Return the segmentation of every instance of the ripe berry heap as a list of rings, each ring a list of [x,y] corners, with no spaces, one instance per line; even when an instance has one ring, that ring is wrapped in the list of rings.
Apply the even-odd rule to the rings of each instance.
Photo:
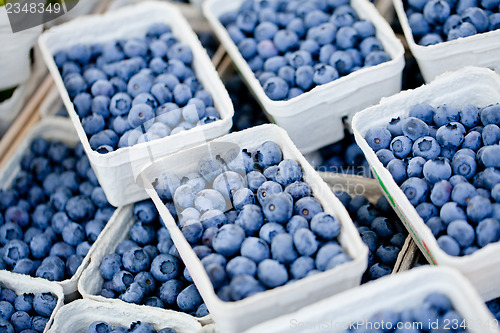
[[[369,247],[368,267],[363,277],[363,282],[367,282],[391,274],[399,254],[403,246],[407,236],[407,232],[401,224],[397,216],[385,197],[381,196],[375,205],[371,204],[366,197],[360,195],[352,198],[347,192],[339,191],[335,193],[347,209],[358,230],[363,241]]]
[[[12,181],[12,188],[0,190],[0,239],[1,251],[0,268],[17,273],[40,277],[53,281],[60,281],[71,278],[75,273],[92,245],[115,210],[109,204],[103,191],[98,182],[81,145],[72,148],[59,141],[48,141],[42,138],[37,138],[32,141],[30,149],[22,158],[20,164],[21,169]]]
[[[237,301],[250,296],[333,268],[352,260],[338,242],[341,226],[339,221],[333,216],[324,212],[321,203],[312,196],[311,187],[303,181],[302,168],[297,161],[283,158],[281,148],[273,141],[265,141],[252,155],[245,149],[235,148],[216,158],[202,157],[199,161],[198,172],[189,173],[181,178],[171,173],[165,173],[153,183],[159,195],[175,218],[186,239],[193,247],[205,268],[219,297],[225,301]]]
[[[454,308],[451,302],[447,296],[438,292],[434,292],[427,295],[422,303],[413,307],[398,311],[387,309],[379,311],[372,315],[368,320],[364,321],[352,328],[344,332],[413,332],[417,333],[432,332],[467,332],[467,322]]]
[[[120,325],[113,326],[103,321],[94,321],[88,328],[87,333],[125,333],[129,332],[144,333],[177,333],[177,330],[167,327],[157,331],[152,324],[140,321],[134,322],[130,325],[130,328]]]
[[[490,311],[497,320],[500,320],[500,298],[497,298],[486,303],[487,306]]]
[[[267,96],[273,100],[288,100],[300,95],[318,85],[325,84],[364,67],[374,66],[390,60],[390,56],[385,52],[382,44],[375,36],[375,28],[371,22],[359,18],[357,12],[349,5],[349,0],[317,1],[296,0],[292,1],[268,1],[246,0],[238,10],[225,13],[219,18],[262,86]]]
[[[188,46],[179,42],[173,35],[169,26],[162,23],[155,23],[150,26],[144,37],[90,45],[78,44],[56,53],[54,58],[89,141],[91,148],[103,154],[122,148],[172,135],[199,125],[208,124],[221,118],[214,106],[211,94],[203,89],[192,68],[193,54]]]
[[[152,201],[145,201],[134,204],[134,215],[137,220],[129,230],[129,238],[120,242],[116,248],[115,253],[105,256],[100,265],[100,271],[104,281],[102,288],[101,295],[108,298],[118,298],[126,302],[146,305],[185,312],[200,317],[208,315],[207,309],[193,282],[189,272],[185,267],[180,257],[167,229],[160,224],[157,211]]]
[[[423,103],[412,107],[407,118],[395,118],[385,127],[370,128],[367,132],[365,138],[382,163],[390,172],[397,183],[437,239],[439,246],[447,253],[453,256],[468,255],[485,246],[500,240],[500,130],[500,104],[489,105],[483,108],[478,108],[472,105],[465,105],[460,108],[445,104],[436,107]]]
[[[426,46],[469,36],[490,31],[496,30],[500,28],[500,0],[408,0],[404,0],[405,11],[415,40],[420,45]]]
[[[50,292],[37,294],[29,293],[25,293],[17,295],[13,290],[3,287],[2,286],[0,294],[0,331],[9,333],[20,332],[44,332],[47,323],[57,303],[57,297]]]

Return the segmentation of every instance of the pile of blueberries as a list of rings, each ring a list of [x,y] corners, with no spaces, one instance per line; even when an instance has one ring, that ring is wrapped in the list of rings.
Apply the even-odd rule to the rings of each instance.
[[[150,26],[144,37],[90,45],[77,44],[66,50],[61,50],[55,53],[54,58],[61,74],[66,88],[88,138],[92,149],[104,154],[120,148],[165,137],[201,125],[211,123],[221,118],[214,106],[211,94],[203,89],[192,68],[193,54],[188,46],[179,42],[165,23],[155,23]]]
[[[467,332],[467,322],[454,308],[449,298],[445,295],[439,292],[435,292],[427,295],[421,304],[399,311],[389,310],[389,309],[378,311],[367,320],[360,322],[361,324],[354,323],[353,328],[345,331],[346,333],[351,332],[413,332],[417,333],[424,332]]]
[[[335,194],[347,209],[363,241],[369,247],[368,266],[362,280],[363,283],[391,274],[399,254],[405,242],[407,236],[407,232],[401,224],[397,216],[385,197],[381,196],[375,205],[369,202],[367,198],[361,195],[351,197],[346,191],[337,191]]]
[[[490,311],[497,320],[500,320],[500,298],[497,298],[486,303],[487,306]]]
[[[375,28],[371,22],[360,19],[348,0],[315,1],[299,0],[287,1],[283,0],[271,1],[245,0],[238,10],[223,13],[219,18],[262,86],[267,96],[273,100],[289,100],[306,92],[318,85],[325,84],[364,67],[374,66],[390,60],[390,56],[385,52],[382,44],[375,36]]]
[[[20,332],[44,332],[47,323],[51,315],[57,304],[57,297],[49,292],[36,294],[30,293],[25,293],[18,295],[12,290],[2,286],[0,294],[0,331],[9,333]]]
[[[48,141],[42,138],[35,138],[32,142],[29,150],[21,157],[20,170],[13,179],[12,188],[0,190],[0,241],[1,249],[0,268],[17,273],[40,277],[53,281],[61,281],[72,277],[111,216],[116,210],[109,205],[105,195],[96,178],[81,144],[73,148],[60,141]]]
[[[140,321],[134,322],[130,325],[130,328],[121,325],[113,326],[103,321],[94,321],[88,328],[87,333],[141,333],[177,333],[177,330],[167,327],[157,331],[152,324]]]
[[[500,240],[500,130],[500,104],[495,104],[480,108],[473,105],[465,105],[460,108],[444,104],[435,108],[425,102],[413,106],[409,111],[409,117],[392,119],[386,127],[375,127],[368,130],[365,135],[366,140],[384,166],[389,170],[393,178],[435,236],[440,247],[451,256],[468,255],[485,246]]]
[[[413,36],[416,42],[421,45],[426,46],[469,36],[495,30],[500,28],[500,0],[403,0],[406,13]]]
[[[327,146],[320,149],[319,152],[321,158],[316,168],[319,171],[348,174],[357,175],[369,178],[372,177],[369,165],[362,151],[356,143],[353,134],[346,130],[344,138],[338,142]]]
[[[283,158],[283,153],[279,145],[271,141],[265,141],[252,153],[237,146],[216,156],[203,156],[199,159],[198,170],[179,177],[171,172],[164,172],[154,183],[157,192],[175,218],[186,240],[190,243],[204,266],[218,296],[225,301],[237,301],[258,293],[331,269],[352,260],[337,241],[341,228],[340,222],[334,217],[324,212],[321,203],[312,196],[312,189],[303,179],[302,168],[297,161]]]
[[[208,315],[207,309],[193,281],[189,272],[185,267],[167,229],[161,225],[157,211],[152,201],[143,201],[135,204],[134,209],[135,222],[128,232],[129,238],[120,242],[113,253],[105,256],[100,265],[100,273],[104,280],[102,287],[101,295],[107,298],[118,298],[126,302],[181,311],[200,317]]]

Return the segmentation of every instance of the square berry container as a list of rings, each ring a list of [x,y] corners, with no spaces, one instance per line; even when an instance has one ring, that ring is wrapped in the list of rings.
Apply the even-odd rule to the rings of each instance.
[[[41,121],[33,127],[17,148],[16,152],[8,162],[3,167],[0,171],[0,189],[7,189],[11,187],[12,182],[16,175],[21,170],[20,165],[23,154],[30,148],[31,143],[35,138],[40,137],[49,140],[55,140],[63,142],[71,146],[76,145],[79,141],[73,126],[69,120],[61,118],[50,118]],[[60,285],[67,300],[71,300],[78,297],[77,286],[78,281],[85,267],[89,264],[92,251],[101,246],[102,238],[100,235],[94,243],[78,269],[71,279],[55,282],[51,282],[44,280],[51,284]],[[111,226],[116,218],[117,212],[115,212],[106,225],[101,234]],[[22,275],[13,273],[18,276]]]
[[[457,39],[427,46],[423,46],[416,43],[412,33],[402,0],[393,0],[393,4],[410,50],[417,62],[421,73],[426,83],[430,82],[437,76],[442,73],[449,71],[455,71],[466,66],[470,66],[487,67],[498,72],[500,71],[500,30],[479,33],[472,36]]]
[[[359,195],[365,196],[371,204],[375,205],[378,199],[384,195],[378,183],[375,179],[363,177],[362,176],[328,172],[319,172],[320,176],[328,185],[333,192],[340,191],[345,191],[353,197]],[[418,250],[414,244],[410,235],[408,235],[399,253],[391,274],[395,274],[401,271],[410,269],[411,266],[414,259],[417,255]],[[402,225],[401,221],[397,220],[401,226]]]
[[[152,324],[158,332],[162,328],[169,327],[174,329],[179,333],[199,333],[202,327],[200,323],[193,319],[184,317],[174,313],[166,313],[157,308],[139,309],[128,304],[115,304],[85,299],[81,299],[72,302],[62,307],[56,315],[52,326],[48,332],[86,332],[90,325],[95,321],[104,321],[112,326],[121,325],[129,328],[132,323],[139,321]]]
[[[453,307],[463,318],[469,333],[498,333],[498,322],[493,318],[475,290],[469,282],[454,269],[443,267],[427,267],[419,268],[390,277],[378,280],[374,282],[329,298],[293,313],[288,314],[250,329],[245,333],[272,332],[276,333],[295,332],[311,332],[311,328],[328,330],[328,332],[343,333],[348,331],[349,327],[354,328],[358,325],[363,329],[373,315],[379,311],[384,310],[400,311],[422,304],[426,296],[435,292],[441,293],[448,297]],[[448,323],[450,332],[452,323]]]
[[[100,246],[93,251],[90,258],[90,263],[85,269],[78,283],[78,290],[84,299],[94,301],[107,307],[114,307],[128,309],[132,312],[137,310],[137,313],[148,313],[153,310],[167,317],[172,316],[184,320],[188,322],[193,321],[199,323],[199,325],[207,325],[213,322],[210,315],[205,317],[197,318],[186,313],[165,309],[156,309],[150,306],[127,303],[121,300],[117,299],[106,298],[99,295],[102,289],[103,279],[100,272],[100,266],[103,259],[106,255],[115,253],[115,249],[121,241],[128,238],[130,228],[136,221],[133,210],[134,210],[133,204],[118,208],[114,222],[107,230],[101,233],[102,241]]]
[[[446,104],[458,107],[469,104],[481,107],[500,101],[500,76],[488,69],[475,67],[467,67],[456,72],[444,74],[431,83],[412,90],[402,92],[394,96],[382,100],[380,104],[370,107],[356,115],[353,120],[353,128],[356,141],[364,153],[371,167],[375,177],[379,182],[386,196],[422,252],[431,264],[449,266],[457,269],[468,278],[477,289],[484,300],[490,300],[500,296],[500,258],[498,254],[500,250],[500,243],[491,243],[470,255],[461,257],[450,256],[439,247],[436,239],[393,178],[390,173],[379,160],[364,138],[365,134],[369,128],[386,125],[392,118],[408,116],[409,110],[415,104],[425,102],[433,106]]]
[[[50,29],[40,37],[39,42],[45,61],[54,80],[87,155],[101,185],[110,203],[116,207],[146,199],[147,195],[142,187],[136,184],[136,178],[141,168],[151,161],[152,157],[157,158],[176,152],[188,146],[198,144],[228,133],[232,125],[233,107],[228,94],[211,61],[192,29],[177,7],[171,4],[158,2],[142,2],[136,5],[129,6],[101,15],[83,17]],[[143,35],[153,22],[163,22],[169,24],[174,34],[180,41],[191,48],[194,58],[192,65],[198,79],[206,90],[210,92],[214,100],[214,106],[220,112],[221,120],[153,141],[137,144],[131,147],[122,148],[107,154],[101,154],[91,149],[89,142],[53,58],[56,52],[76,44],[90,44],[121,39],[128,39]]]
[[[64,294],[61,286],[40,278],[34,278],[29,276],[12,273],[5,270],[0,270],[0,286],[13,290],[17,295],[25,293],[31,293],[36,294],[49,292],[57,297],[57,303],[49,319],[43,332],[48,332],[48,330],[52,324],[56,314],[63,305],[64,303]]]
[[[226,333],[243,331],[261,322],[295,310],[329,296],[359,285],[367,264],[368,249],[362,241],[349,215],[342,204],[335,196],[328,186],[308,163],[292,142],[285,130],[275,125],[267,124],[227,135],[191,149],[180,152],[159,160],[144,169],[140,176],[148,193],[153,200],[165,225],[168,229],[177,248],[212,316],[219,330]],[[310,185],[314,197],[322,204],[324,211],[336,217],[341,223],[341,232],[338,238],[340,244],[353,260],[332,269],[271,290],[265,291],[236,302],[224,302],[216,294],[204,267],[191,246],[184,237],[175,220],[152,186],[153,181],[165,170],[173,170],[180,175],[197,170],[199,158],[209,152],[213,157],[235,147],[253,150],[266,141],[273,141],[280,146],[284,159],[294,159],[301,165],[303,172],[303,180]]]
[[[401,81],[404,64],[404,49],[402,44],[372,3],[366,0],[352,0],[351,5],[361,18],[369,21],[376,27],[376,37],[380,40],[392,60],[369,68],[364,68],[328,83],[314,88],[310,91],[287,101],[273,101],[265,93],[263,88],[224,27],[219,20],[220,16],[229,11],[238,9],[244,0],[229,1],[221,0],[210,0],[203,3],[203,11],[218,38],[230,56],[250,90],[262,106],[268,118],[286,130],[294,142],[302,153],[309,153],[327,145],[341,140],[344,136],[344,129],[343,118],[347,117],[349,121],[355,113],[379,101],[381,97],[393,95],[401,90]]]

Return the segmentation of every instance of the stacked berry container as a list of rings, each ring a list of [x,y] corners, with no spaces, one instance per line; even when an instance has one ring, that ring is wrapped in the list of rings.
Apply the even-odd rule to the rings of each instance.
[[[188,321],[197,321],[202,325],[206,325],[212,323],[211,316],[207,315],[196,318],[186,313],[170,309],[177,308],[175,296],[171,304],[164,304],[167,309],[160,308],[160,309],[153,307],[156,305],[149,305],[145,296],[140,301],[127,299],[124,300],[118,299],[118,294],[111,296],[104,297],[103,290],[105,286],[102,272],[104,272],[103,261],[109,261],[109,255],[114,255],[119,252],[118,248],[123,246],[128,242],[134,242],[128,237],[133,232],[132,228],[138,226],[136,222],[145,225],[134,217],[134,205],[130,205],[125,207],[120,208],[114,224],[102,235],[104,241],[102,246],[92,253],[90,263],[83,273],[78,285],[78,289],[83,298],[103,304],[110,304],[105,306],[115,307],[127,309],[141,313],[146,313],[149,311],[154,311],[162,313],[166,316],[173,316]],[[156,289],[160,290],[161,285],[164,281],[155,280],[154,284]],[[139,237],[149,228],[140,230],[135,229],[135,234]],[[173,252],[169,252],[169,248],[162,249],[162,253],[173,253],[177,256],[179,255]],[[129,287],[130,283],[122,289],[122,294]],[[159,233],[154,235],[155,239],[160,237]],[[168,245],[172,245],[172,241],[168,240]],[[183,271],[179,269],[179,275],[182,275]],[[149,292],[150,296],[154,295],[154,292]],[[196,308],[188,312],[196,312]],[[158,247],[163,248],[160,244]],[[149,267],[145,271],[149,271]]]
[[[449,71],[454,71],[467,66],[474,66],[487,67],[496,71],[500,70],[499,64],[500,44],[500,32],[498,23],[500,18],[498,2],[492,1],[450,1],[443,5],[441,1],[422,1],[392,0],[411,52],[417,61],[424,80],[429,83],[439,74]],[[454,31],[450,36],[450,29]]]
[[[311,11],[313,16],[307,21],[317,30],[311,33],[310,39],[317,39],[319,43],[307,41],[314,46],[312,50],[306,45],[300,50],[314,53],[312,60],[316,64],[318,56],[313,49],[320,46],[326,44],[323,63],[334,63],[341,75],[346,75],[333,80],[337,71],[323,65],[318,70],[317,86],[311,89],[309,82],[314,75],[312,67],[298,68],[303,64],[310,64],[311,55],[305,55],[305,63],[300,56],[294,65],[297,69],[297,77],[303,78],[304,82],[287,90],[289,96],[267,96],[272,87],[263,88],[264,78],[260,77],[261,83],[253,70],[256,61],[249,63],[246,59],[250,60],[247,54],[242,55],[239,49],[222,23],[224,15],[232,11],[236,11],[242,6],[261,6],[259,1],[254,2],[213,0],[204,2],[203,7],[205,15],[222,44],[230,56],[252,92],[262,106],[269,118],[287,131],[294,142],[302,153],[308,153],[340,140],[344,137],[342,118],[346,117],[350,120],[353,115],[364,108],[378,102],[382,96],[389,96],[400,91],[402,72],[404,65],[404,48],[388,24],[369,1],[357,0],[350,2],[351,9],[347,9],[349,1],[333,2],[340,8],[339,21],[333,26],[325,27],[325,36],[316,36],[323,26],[314,27],[320,23],[328,24],[328,14],[317,10],[321,3],[315,4],[304,1],[295,4],[305,6],[303,16]],[[389,58],[374,66],[356,67],[357,70],[350,73],[353,61],[344,61],[343,57],[333,60],[329,56],[336,50],[353,49],[362,38],[351,30],[354,17],[371,22],[375,29],[375,34],[382,46]],[[276,66],[283,66],[286,72],[291,72],[289,66],[284,66],[283,59],[271,57],[261,67],[265,70]],[[282,17],[289,21],[297,16],[295,20],[302,21],[301,16],[290,12],[269,15],[268,11],[263,21]],[[345,45],[342,38],[342,45],[334,46],[330,30],[337,31],[337,24],[341,35],[349,36]],[[286,45],[288,37],[279,37],[287,34],[293,36],[294,28],[287,25],[287,29],[281,27],[274,40],[281,39]],[[288,54],[299,48],[297,44],[288,51],[279,54]],[[296,81],[289,74],[282,73],[288,81]],[[299,23],[297,27],[304,29],[305,23]],[[255,10],[251,8],[250,13],[258,16]],[[269,38],[267,31],[263,38]],[[248,24],[251,25],[251,14]],[[368,40],[373,41],[372,35]],[[246,21],[242,16],[241,21]]]
[[[0,174],[0,189],[5,190],[10,189],[14,182],[23,180],[17,176],[23,175],[28,178],[31,177],[21,170],[21,165],[25,163],[26,157],[34,156],[30,151],[30,147],[36,138],[40,137],[49,141],[62,142],[71,147],[76,145],[79,141],[72,125],[68,120],[62,119],[51,119],[42,121],[32,129],[20,144],[16,154],[11,158],[3,168]],[[45,210],[40,209],[38,213],[42,219],[49,218],[47,226],[44,222],[38,222],[41,219],[37,219],[36,225],[32,220],[28,226],[24,226],[24,228],[31,227],[26,230],[24,239],[38,235],[32,232],[40,228],[50,229],[53,234],[55,225],[57,224],[56,220],[64,224],[60,225],[59,228],[63,228],[69,221],[67,216],[55,216],[58,214],[52,210],[53,201],[48,200],[42,189],[38,185],[29,186],[29,199],[43,206]],[[98,237],[100,229],[99,227],[95,232],[94,236],[92,245],[87,242],[82,243],[81,248],[82,252],[78,251],[83,258],[83,260],[77,267],[73,275],[66,279],[57,278],[56,281],[50,283],[58,284],[63,288],[66,299],[74,299],[77,295],[77,283],[85,267],[89,264],[90,254],[94,249],[100,247],[100,237]],[[57,255],[67,259],[71,254],[75,254],[75,248],[71,247],[68,254],[63,254],[63,252],[67,252],[70,247],[67,243],[61,242],[58,252],[55,249],[50,252],[46,250],[38,249],[43,255],[39,254],[35,256],[41,261],[50,255]],[[112,224],[115,217],[115,211],[108,206],[100,212],[104,221],[102,222],[108,222],[103,230],[107,228]],[[89,198],[95,185],[90,185],[88,181],[83,183],[81,189],[90,187]],[[79,228],[70,232],[75,235],[79,235],[82,231],[85,237],[85,230]],[[6,222],[4,232],[10,232],[8,224],[13,225],[6,218]],[[9,195],[5,191],[2,195],[4,200],[8,200]],[[39,238],[42,240],[38,246],[45,247],[44,238]],[[64,181],[59,173],[59,177],[56,181],[56,183]],[[54,182],[53,173],[46,178],[52,178],[51,181]],[[39,170],[43,171],[43,165],[38,165]],[[36,170],[37,166],[33,163],[32,170]],[[64,189],[60,194],[65,194],[68,192]],[[23,268],[19,272],[27,273]],[[49,245],[53,243],[52,239],[50,242],[46,241]],[[38,230],[39,236],[44,234]],[[68,276],[64,269],[63,275]],[[13,217],[16,221],[19,215]],[[38,266],[32,266],[35,271]],[[22,182],[15,185],[22,186]],[[54,279],[54,277],[47,277],[47,279]],[[86,164],[82,163],[83,170]],[[37,200],[36,198],[41,198],[41,201]],[[14,239],[19,237],[13,235]],[[34,219],[28,216],[29,220]],[[32,251],[28,246],[28,251]],[[88,170],[92,171],[89,166]],[[51,219],[54,215],[56,218]],[[41,193],[37,192],[41,189]],[[98,219],[96,215],[96,223]],[[45,226],[38,225],[40,223]],[[62,233],[61,229],[58,233]],[[90,236],[86,239],[90,240]],[[45,206],[44,202],[48,203]],[[28,235],[31,231],[31,236]],[[85,244],[85,251],[83,251],[84,247]],[[33,257],[30,258],[36,261]]]
[[[498,241],[499,232],[495,225],[499,223],[488,209],[496,206],[489,202],[484,209],[480,208],[480,214],[489,214],[476,219],[474,210],[482,206],[484,196],[489,195],[484,199],[494,200],[495,195],[486,190],[486,183],[493,187],[498,181],[498,168],[490,167],[483,178],[486,182],[481,185],[476,178],[465,179],[461,170],[455,169],[456,178],[467,186],[469,180],[477,187],[475,197],[462,197],[465,201],[458,205],[458,193],[440,196],[440,186],[449,187],[447,181],[443,181],[437,188],[429,186],[429,195],[421,192],[420,187],[401,184],[403,179],[398,179],[397,165],[393,168],[387,164],[392,173],[384,166],[379,158],[383,158],[381,153],[376,154],[364,137],[371,129],[386,126],[394,118],[406,119],[415,104],[424,103],[445,110],[447,106],[462,110],[463,106],[472,105],[477,108],[476,113],[484,107],[497,104],[500,100],[500,77],[490,70],[476,67],[467,67],[454,73],[444,74],[431,83],[411,91],[406,91],[386,99],[378,105],[368,108],[353,119],[353,127],[356,140],[369,162],[389,201],[430,263],[454,267],[461,271],[474,285],[486,301],[500,296],[500,287],[497,282],[500,276],[498,252],[500,248]],[[410,182],[416,179],[421,185],[427,184],[427,179],[435,173],[436,177],[442,178],[440,166],[455,165],[454,153],[457,147],[441,148],[441,157],[423,162],[430,165],[437,162],[438,166],[425,171],[425,180],[411,174],[415,172],[410,170]],[[448,227],[456,220],[464,226],[458,234]],[[433,204],[444,201],[438,204],[440,212],[428,202],[415,202],[425,197],[430,198]],[[492,137],[497,143],[490,146],[494,150],[498,145],[498,138],[495,132]],[[467,168],[465,163],[463,172],[475,172],[476,168]],[[478,172],[482,170],[480,154],[478,151]],[[424,142],[422,149],[432,148],[429,153],[433,151],[434,144],[428,146]],[[491,223],[492,228],[482,230],[479,235],[478,230]],[[459,128],[458,122],[445,129]],[[485,136],[482,140],[480,134],[478,142],[491,140]],[[479,200],[478,207],[469,207]],[[465,112],[461,119],[465,122],[467,118]],[[487,221],[479,228],[483,218]],[[400,160],[396,159],[394,164],[400,164]],[[496,124],[487,125],[494,129]],[[450,178],[449,184],[456,180]],[[414,206],[419,204],[418,212]],[[431,137],[430,142],[437,144]],[[469,227],[462,223],[469,222]],[[444,138],[440,134],[437,138]],[[446,157],[447,152],[452,154]]]
[[[78,19],[51,29],[41,36],[39,42],[44,58],[57,86],[93,168],[111,204],[115,206],[119,206],[145,199],[147,195],[141,187],[136,184],[135,179],[141,168],[154,158],[167,155],[189,146],[215,138],[228,132],[232,123],[233,107],[226,90],[208,56],[188,23],[177,8],[171,4],[155,2],[146,2],[101,15]],[[192,58],[190,73],[195,73],[196,78],[189,80],[195,85],[201,84],[212,97],[213,103],[220,119],[212,122],[211,117],[203,124],[188,131],[182,131],[185,127],[166,137],[163,130],[161,135],[144,136],[137,144],[120,146],[118,150],[109,152],[110,147],[106,147],[98,152],[93,142],[88,137],[76,108],[72,101],[75,91],[68,92],[62,77],[54,59],[55,54],[74,45],[93,45],[103,43],[144,37],[147,30],[154,23],[162,23],[171,27],[173,36],[182,44],[182,49],[191,48]],[[148,110],[144,112],[136,108],[138,122],[132,126],[144,131],[140,123],[153,112],[146,106],[149,96],[139,104]],[[155,58],[156,70],[163,71],[164,60]],[[95,102],[95,107],[106,104],[106,96],[99,95],[100,100]],[[117,133],[108,132],[116,149]],[[136,89],[142,89],[145,80],[131,85]],[[178,66],[172,65],[172,70],[186,67],[177,61]],[[160,87],[158,93],[167,96],[164,87]],[[96,90],[109,88],[109,81]],[[183,93],[186,87],[182,85],[179,94]],[[172,111],[167,105],[164,111]],[[111,50],[111,58],[116,54]],[[190,109],[197,110],[198,105]],[[151,127],[143,123],[146,128]]]
[[[104,328],[108,328],[107,332],[111,331],[110,327],[118,332],[118,327],[124,327],[128,328],[135,324],[136,331],[144,332],[189,333],[198,333],[202,328],[201,324],[194,319],[185,317],[175,313],[168,313],[154,308],[148,309],[140,309],[124,304],[117,304],[93,301],[86,299],[82,300],[77,300],[65,306],[56,314],[53,324],[48,332],[56,333],[59,332],[104,332]],[[139,329],[138,324],[146,326]]]
[[[456,331],[478,333],[498,333],[498,323],[491,315],[475,290],[469,282],[455,270],[443,267],[422,267],[377,281],[329,298],[300,310],[254,327],[246,332],[250,333],[267,332],[283,333],[292,331],[301,332],[309,332],[313,329],[321,328],[336,333],[377,331],[400,332]]]
[[[299,308],[328,296],[359,285],[363,273],[367,264],[367,248],[361,240],[346,210],[293,144],[284,130],[274,125],[262,125],[216,139],[207,144],[177,153],[156,162],[146,168],[141,174],[146,190],[153,200],[177,248],[219,329],[225,332],[235,332],[244,330],[260,322]],[[227,181],[230,187],[236,184],[231,180],[236,172],[232,171],[220,175],[220,162],[223,157],[231,170],[248,171],[249,178],[250,153],[261,147],[266,152],[256,154],[267,161],[276,159],[270,154],[278,146],[284,162],[292,160],[302,169],[300,173],[304,182],[295,193],[299,195],[293,209],[304,215],[294,216],[298,220],[304,220],[306,227],[301,227],[302,221],[292,228],[290,216],[286,219],[290,234],[284,230],[282,216],[279,223],[268,221],[274,212],[286,215],[280,207],[288,206],[288,192],[277,193],[276,183],[271,181],[264,182],[257,179],[255,204],[246,204],[244,198],[239,216],[234,209],[226,213],[234,213],[232,222],[220,212],[214,216],[204,216],[208,232],[212,223],[218,224],[218,216],[226,220],[212,239],[212,245],[217,252],[211,254],[214,259],[231,260],[226,267],[231,278],[231,285],[225,284],[229,288],[215,290],[228,281],[218,280],[216,270],[209,273],[204,268],[220,266],[215,263],[211,264],[207,256],[200,260],[197,253],[185,237],[192,243],[195,232],[191,232],[189,226],[197,227],[201,224],[187,221],[181,231],[173,215],[181,216],[184,221],[189,211],[195,213],[193,208],[182,209],[183,204],[189,206],[189,193],[186,204],[182,202],[184,190],[189,189],[189,185],[176,185],[170,182],[170,176],[163,176],[174,172],[185,180],[196,186],[202,176],[191,176],[200,169],[205,178],[217,175],[223,183]],[[316,270],[313,258],[308,258],[314,265],[298,277],[291,272],[295,278],[285,285],[288,280],[288,266],[298,257],[292,241],[289,250],[282,251],[279,242],[290,244],[292,234],[296,235],[300,233],[311,235],[310,244],[316,243],[315,237],[309,229],[307,219],[309,215],[319,216],[311,221],[311,229],[320,232],[312,226],[322,224],[331,225],[329,221],[340,226],[333,229],[323,230],[328,234],[333,230],[337,230],[336,235],[323,235],[331,240],[321,240],[321,250],[325,249],[322,256],[329,252],[329,247],[335,247],[335,253],[319,260],[320,250],[316,257]],[[270,258],[269,253],[249,251],[247,255],[259,262],[259,272],[256,274],[256,264],[251,260],[236,256],[234,271],[229,267],[233,257],[239,253],[245,235],[260,235],[246,238],[250,243],[255,242],[264,246],[264,250],[268,245],[262,242],[271,243],[270,247],[273,254],[273,260],[263,258]],[[211,188],[200,191],[195,206],[217,203],[217,207],[231,205],[230,200]],[[173,189],[175,185],[174,201],[176,206],[171,202],[165,205],[153,185],[162,192],[162,196]],[[253,266],[253,273],[241,273],[240,268],[245,271],[252,266],[240,265],[236,261],[252,262]],[[256,225],[260,219],[253,214],[266,214],[266,222]],[[234,193],[242,191],[253,197],[246,185]],[[271,198],[282,201],[283,205],[271,204]],[[267,171],[278,170],[276,166],[269,166]],[[252,274],[258,275],[261,282],[256,281]],[[236,193],[232,200],[237,207]],[[232,236],[224,239],[226,231]],[[269,270],[263,266],[267,265],[275,268]],[[269,193],[269,202],[263,201]],[[263,208],[257,206],[257,197]],[[242,177],[238,173],[234,180],[239,183],[236,179]],[[318,205],[324,208],[319,207],[324,213],[318,213]],[[253,181],[249,180],[249,186],[253,188]],[[221,197],[214,201],[208,197]],[[287,177],[288,172],[283,171],[283,177]],[[315,202],[307,207],[306,202]],[[279,257],[290,257],[292,261]],[[200,245],[210,252],[210,248]],[[223,296],[229,291],[231,296]],[[232,191],[225,195],[232,196]],[[299,194],[303,191],[310,194]],[[317,247],[310,255],[315,254]],[[298,207],[304,203],[303,209]],[[228,175],[228,181],[223,178]],[[255,168],[252,161],[251,168]],[[163,190],[163,185],[168,186]],[[248,165],[242,169],[242,165]]]
[[[3,292],[2,295],[2,317],[0,327],[7,332],[19,331],[24,322],[31,322],[31,327],[34,324],[33,320],[36,319],[38,332],[47,332],[51,326],[55,316],[64,303],[64,294],[61,286],[54,284],[42,279],[19,275],[2,270],[0,273],[0,286]],[[10,318],[10,325],[8,320],[11,315],[17,318]],[[34,308],[34,302],[38,304]],[[6,303],[12,303],[11,307]],[[32,318],[28,316],[35,314]]]

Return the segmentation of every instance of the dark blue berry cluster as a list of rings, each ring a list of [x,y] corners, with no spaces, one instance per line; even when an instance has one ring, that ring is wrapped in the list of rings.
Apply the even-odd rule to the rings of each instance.
[[[400,252],[403,247],[407,236],[407,232],[401,224],[397,216],[385,197],[381,196],[375,205],[371,204],[366,197],[361,195],[352,197],[346,192],[342,191],[338,191],[334,193],[341,201],[348,211],[363,241],[369,247],[368,267],[363,277],[362,283],[377,279],[383,276],[391,274]]]
[[[406,13],[413,36],[416,42],[421,45],[426,46],[465,37],[471,36],[480,33],[496,30],[500,28],[500,0],[404,0]]]
[[[406,308],[401,311],[396,311],[387,309],[379,311],[374,314],[367,320],[357,325],[352,329],[346,330],[345,332],[408,332],[416,333],[431,332],[467,332],[467,322],[454,308],[452,303],[446,295],[437,292],[433,292],[426,296],[422,303],[415,306]]]
[[[169,327],[164,328],[158,331],[154,327],[151,323],[149,323],[138,321],[131,324],[129,328],[124,326],[120,325],[113,326],[104,321],[94,321],[88,328],[87,333],[126,333],[130,332],[143,333],[177,333],[177,330]]]
[[[208,315],[207,309],[193,281],[189,272],[185,267],[167,229],[160,224],[157,210],[151,201],[144,201],[134,204],[134,215],[137,220],[128,231],[129,237],[118,244],[115,253],[105,256],[100,265],[100,271],[104,281],[102,288],[101,295],[108,298],[118,298],[126,302],[182,311],[200,317]]]
[[[104,154],[122,148],[172,135],[199,125],[211,123],[221,118],[214,106],[211,94],[203,88],[191,66],[193,59],[193,53],[187,45],[180,43],[166,24],[157,23],[150,26],[144,37],[91,45],[78,44],[54,54],[54,58],[62,76],[65,86],[89,140],[92,149]]]
[[[386,127],[370,128],[364,137],[381,162],[389,171],[406,196],[435,236],[440,247],[447,253],[454,256],[467,255],[489,244],[500,241],[500,138],[500,103],[481,108],[471,105],[465,105],[459,108],[446,104],[436,107],[423,103],[414,106],[410,109],[408,118],[393,118]]]
[[[53,281],[61,281],[73,276],[91,247],[115,210],[109,203],[90,166],[89,161],[80,144],[73,148],[60,141],[48,141],[42,138],[37,138],[32,141],[30,149],[22,157],[20,165],[21,170],[15,175],[10,189],[0,190],[0,239],[1,251],[0,268],[15,272],[44,278]]]
[[[199,170],[180,177],[172,173],[163,173],[156,181],[154,185],[159,195],[175,218],[186,240],[190,243],[200,259],[219,297],[225,301],[237,301],[255,294],[331,269],[352,260],[337,240],[341,230],[341,224],[335,217],[324,212],[321,204],[312,194],[311,188],[303,179],[302,168],[296,160],[284,159],[280,146],[271,141],[265,141],[251,154],[246,149],[235,148],[218,157],[202,157],[199,161]]]
[[[49,292],[37,294],[31,293],[25,293],[17,295],[14,291],[8,288],[2,287],[0,294],[0,331],[8,333],[21,332],[44,332],[49,319],[57,304],[57,297]]]
[[[382,44],[375,36],[375,28],[371,22],[361,19],[347,0],[311,1],[302,0],[284,1],[268,1],[246,0],[238,10],[225,13],[219,18],[262,86],[267,96],[273,100],[287,100],[300,95],[318,85],[325,84],[364,67],[373,66],[391,60],[390,56],[385,52]]]

